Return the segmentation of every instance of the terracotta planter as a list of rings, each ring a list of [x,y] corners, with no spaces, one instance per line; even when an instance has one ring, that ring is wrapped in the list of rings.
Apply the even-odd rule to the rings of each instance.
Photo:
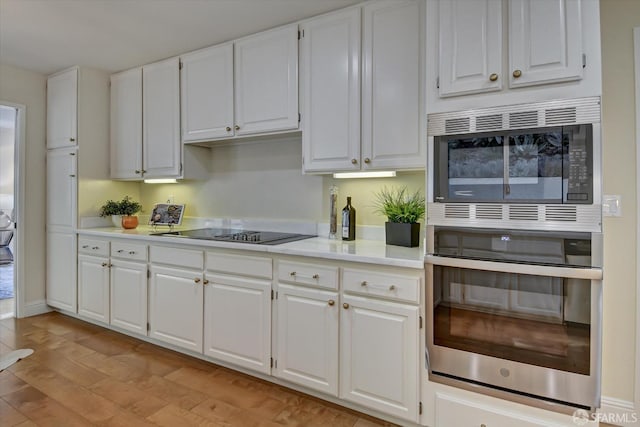
[[[136,216],[127,216],[123,215],[122,218],[122,227],[125,229],[135,229],[138,225],[138,217]]]
[[[398,223],[386,222],[385,226],[386,244],[409,247],[417,247],[420,243],[419,239],[420,229],[420,223]]]

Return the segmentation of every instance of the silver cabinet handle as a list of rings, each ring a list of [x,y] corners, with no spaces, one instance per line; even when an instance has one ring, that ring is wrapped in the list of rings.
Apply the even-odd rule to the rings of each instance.
[[[118,252],[116,253],[122,253],[125,251],[121,249],[116,251]]]
[[[132,255],[133,255],[137,253],[134,251],[129,251],[129,254]]]
[[[82,248],[85,249],[89,248],[89,245],[83,245]]]
[[[375,289],[385,290],[392,291],[396,290],[396,286],[394,285],[387,286],[385,285],[376,285],[370,284],[366,281],[362,281],[361,284],[362,287],[367,287]]]

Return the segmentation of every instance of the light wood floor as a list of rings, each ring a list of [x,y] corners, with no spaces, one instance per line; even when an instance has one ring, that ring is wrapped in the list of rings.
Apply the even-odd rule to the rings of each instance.
[[[33,348],[35,353],[0,373],[0,425],[7,426],[135,426],[156,425],[172,427],[195,426],[342,426],[365,427],[391,424],[243,374],[174,352],[56,313],[51,313],[24,319],[7,319],[0,321],[0,355],[19,348]]]

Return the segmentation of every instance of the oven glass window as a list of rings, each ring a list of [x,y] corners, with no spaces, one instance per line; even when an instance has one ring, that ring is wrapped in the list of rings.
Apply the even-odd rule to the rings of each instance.
[[[590,365],[591,282],[587,280],[486,271],[440,266],[434,266],[434,345],[580,374],[589,375]]]

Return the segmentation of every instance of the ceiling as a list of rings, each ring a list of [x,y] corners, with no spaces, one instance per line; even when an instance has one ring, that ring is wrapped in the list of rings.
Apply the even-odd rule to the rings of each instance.
[[[91,67],[112,72],[123,70],[247,35],[360,2],[360,0],[0,0],[0,63],[11,65],[45,74],[49,74],[75,65]]]

